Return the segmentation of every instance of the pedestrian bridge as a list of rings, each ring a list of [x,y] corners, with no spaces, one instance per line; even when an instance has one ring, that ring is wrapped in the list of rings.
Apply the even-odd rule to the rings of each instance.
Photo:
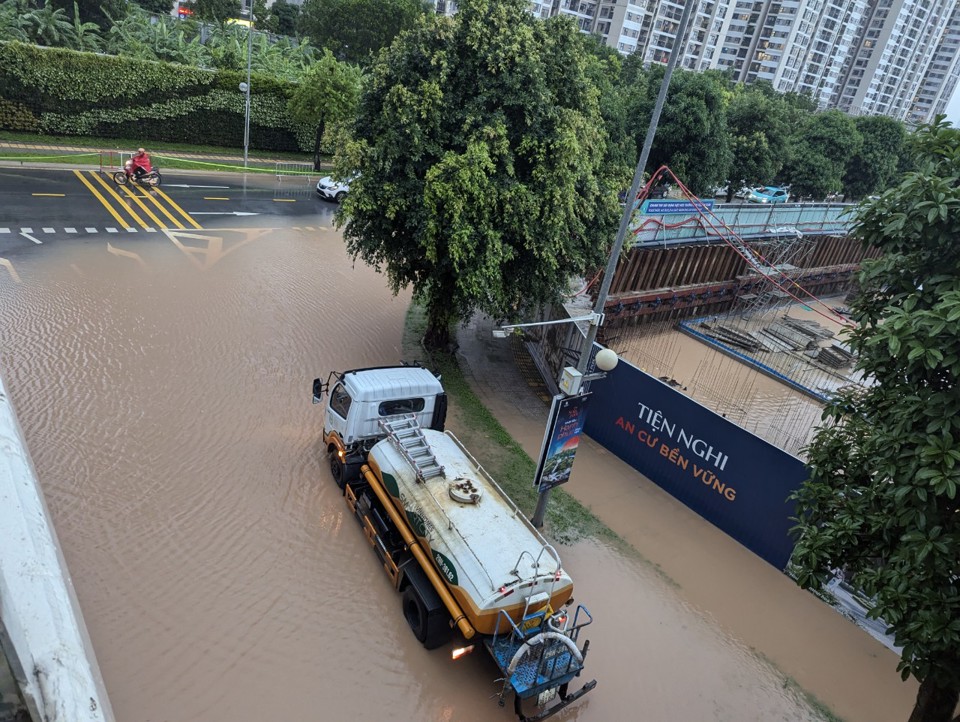
[[[663,246],[720,241],[734,235],[744,239],[762,239],[796,235],[846,236],[853,224],[853,211],[857,204],[827,203],[793,203],[773,205],[764,205],[749,203],[715,203],[711,200],[700,201],[696,204],[682,200],[647,200],[642,203],[633,217],[631,226],[632,246]]]

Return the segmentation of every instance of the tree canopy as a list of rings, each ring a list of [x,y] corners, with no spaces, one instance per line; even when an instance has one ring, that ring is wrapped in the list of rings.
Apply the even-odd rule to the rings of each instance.
[[[856,128],[862,139],[862,144],[848,161],[843,180],[843,186],[846,193],[859,199],[884,190],[889,187],[897,174],[899,161],[906,139],[906,133],[903,123],[883,116],[862,116],[855,119]]]
[[[808,455],[811,477],[797,493],[797,543],[793,559],[801,586],[818,586],[831,569],[842,568],[850,581],[876,601],[870,614],[887,622],[902,652],[899,670],[922,681],[911,722],[944,722],[952,718],[960,689],[960,342],[960,180],[960,132],[943,123],[941,116],[934,125],[919,128],[913,140],[918,169],[859,212],[854,233],[865,246],[880,249],[882,257],[862,262],[858,294],[850,302],[856,327],[849,334],[849,346],[859,355],[858,366],[870,383],[863,389],[842,391],[823,413],[827,424],[817,430]]]
[[[368,64],[380,49],[389,45],[401,31],[414,27],[418,19],[427,13],[427,5],[421,0],[304,0],[299,23],[299,31],[320,48],[330,49],[338,60],[364,65]]]
[[[841,191],[844,172],[850,159],[860,150],[862,139],[852,118],[837,110],[831,110],[809,116],[800,133],[795,137],[787,162],[784,167],[783,173],[793,185],[793,194],[821,199],[828,194]]]
[[[499,318],[516,316],[525,306],[558,299],[571,276],[598,266],[614,236],[620,211],[616,196],[629,171],[617,177],[606,171],[607,142],[596,89],[588,78],[579,30],[569,19],[536,20],[528,11],[525,0],[464,0],[454,18],[434,17],[398,39],[374,64],[360,102],[353,140],[337,160],[341,173],[360,172],[339,212],[349,252],[385,271],[394,290],[410,285],[429,313],[425,343],[433,347],[447,346],[451,324],[481,310]]]

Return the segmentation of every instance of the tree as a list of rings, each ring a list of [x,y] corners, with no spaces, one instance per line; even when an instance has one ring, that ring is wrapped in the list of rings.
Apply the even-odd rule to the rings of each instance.
[[[190,6],[194,11],[197,17],[201,19],[216,22],[222,22],[228,19],[238,17],[241,10],[241,0],[191,0]]]
[[[316,127],[314,150],[314,167],[318,172],[321,167],[321,143],[327,123],[342,122],[354,116],[360,92],[362,74],[359,67],[337,61],[330,50],[326,49],[319,61],[308,69],[289,102],[289,109],[295,121]]]
[[[842,567],[851,583],[876,601],[869,615],[885,620],[902,650],[899,668],[905,680],[911,674],[922,682],[910,722],[945,722],[952,717],[960,692],[960,391],[960,243],[960,133],[939,117],[933,125],[919,128],[914,137],[919,169],[858,212],[854,232],[864,246],[878,248],[883,256],[862,263],[859,292],[850,304],[857,325],[849,334],[849,345],[858,355],[858,366],[871,382],[865,389],[841,392],[823,415],[828,424],[817,429],[808,453],[811,477],[794,496],[797,503],[796,546],[793,559],[801,586],[818,587],[831,569]]]
[[[98,24],[90,22],[81,22],[78,3],[74,2],[73,26],[70,43],[73,48],[80,51],[90,51],[95,52],[100,50],[102,46],[102,41]]]
[[[338,213],[350,253],[384,270],[394,291],[411,284],[415,297],[426,306],[428,318],[424,343],[431,348],[448,348],[451,325],[479,310],[500,318],[515,317],[528,305],[559,299],[571,276],[596,267],[604,259],[604,246],[613,239],[620,210],[616,196],[620,179],[603,175],[606,140],[596,90],[587,77],[579,32],[568,17],[539,21],[528,12],[526,0],[463,0],[454,18],[438,16],[400,37],[378,57],[362,95],[352,141],[336,159],[341,175],[360,171]]]
[[[25,19],[31,39],[40,45],[57,46],[66,45],[73,31],[73,25],[70,21],[65,10],[55,7],[50,0],[45,0],[43,6],[26,14]]]
[[[272,23],[271,31],[277,34],[294,37],[297,33],[297,26],[300,19],[301,9],[299,5],[286,3],[286,0],[277,0],[270,9],[270,15]]]
[[[750,185],[765,185],[771,183],[784,164],[789,143],[788,102],[767,83],[758,83],[751,86],[737,85],[733,91],[727,109],[727,125],[731,140],[732,159],[728,176],[735,183],[742,181]]]
[[[330,49],[338,60],[364,65],[368,64],[377,51],[389,45],[400,32],[414,27],[418,19],[426,14],[428,7],[420,0],[306,0],[303,5],[298,30],[320,48]]]
[[[840,111],[832,110],[810,116],[797,136],[793,138],[791,152],[781,174],[793,185],[793,195],[808,195],[819,198],[841,190],[843,174],[849,161],[860,149],[862,139],[852,119]]]
[[[905,143],[906,131],[902,122],[883,116],[862,116],[855,119],[855,125],[863,140],[861,147],[848,161],[843,180],[844,191],[853,197],[859,199],[884,190],[889,186],[896,176],[900,155]]]
[[[169,15],[172,10],[174,0],[134,0],[134,2],[147,12],[163,16]]]
[[[725,78],[716,73],[696,73],[679,70],[673,74],[647,167],[651,171],[665,164],[695,193],[702,193],[726,178],[732,157],[730,148],[725,105]],[[655,66],[650,71],[637,75],[637,82],[642,85],[634,90],[631,116],[631,134],[639,148],[643,142],[664,73],[662,66]]]

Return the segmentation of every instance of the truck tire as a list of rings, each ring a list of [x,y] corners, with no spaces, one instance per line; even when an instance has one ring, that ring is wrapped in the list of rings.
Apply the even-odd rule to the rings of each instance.
[[[331,474],[339,489],[343,491],[345,488],[346,479],[345,466],[340,459],[335,447],[331,447],[328,452]]]
[[[426,649],[434,649],[444,645],[451,639],[451,630],[449,624],[449,615],[444,611],[439,614],[435,613],[431,614],[427,612],[427,607],[415,586],[411,584],[405,588],[402,597],[403,614],[414,635]]]

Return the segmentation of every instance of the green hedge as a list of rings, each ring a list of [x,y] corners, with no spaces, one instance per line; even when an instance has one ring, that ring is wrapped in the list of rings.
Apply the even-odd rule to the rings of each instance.
[[[238,88],[246,75],[238,72],[206,70],[184,65],[42,47],[13,42],[0,42],[0,129],[55,135],[86,135],[163,140],[232,147],[242,146],[245,114],[244,95]],[[295,124],[287,110],[287,102],[296,85],[256,74],[252,78],[250,146],[258,150],[305,151],[312,149],[312,129]]]

